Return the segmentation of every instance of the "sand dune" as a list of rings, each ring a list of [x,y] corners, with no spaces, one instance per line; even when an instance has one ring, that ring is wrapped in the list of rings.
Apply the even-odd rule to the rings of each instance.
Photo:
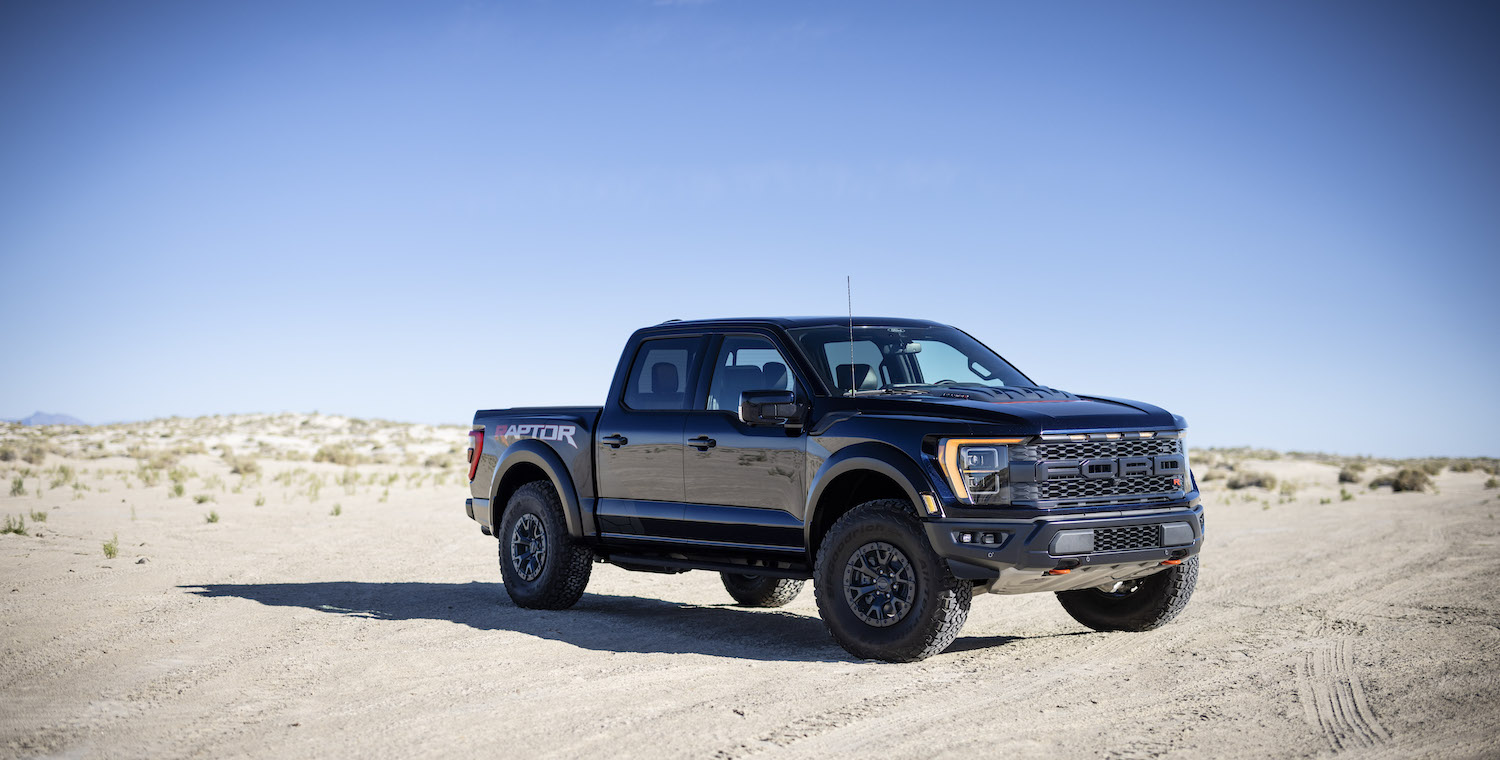
[[[514,608],[498,583],[494,544],[463,514],[462,427],[415,426],[321,415],[244,415],[88,428],[0,428],[1,464],[0,515],[25,519],[25,534],[0,535],[0,756],[157,757],[202,756],[579,756],[1186,757],[1495,757],[1500,716],[1500,503],[1485,471],[1441,472],[1434,493],[1394,493],[1365,484],[1400,463],[1371,463],[1356,484],[1338,483],[1339,462],[1227,452],[1195,457],[1206,492],[1208,537],[1199,592],[1178,622],[1150,634],[1097,634],[1072,622],[1050,596],[982,597],[951,651],[912,666],[854,661],[827,637],[808,591],[781,611],[736,609],[713,574],[645,575],[597,565],[588,593],[573,611],[543,612]],[[1228,489],[1229,475],[1270,473],[1277,487]]]

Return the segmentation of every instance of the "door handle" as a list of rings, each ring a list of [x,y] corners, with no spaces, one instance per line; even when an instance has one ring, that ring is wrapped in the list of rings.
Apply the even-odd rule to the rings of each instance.
[[[689,445],[701,451],[705,451],[716,446],[716,440],[712,439],[705,435],[701,435],[687,441]]]
[[[612,448],[618,448],[628,443],[628,438],[619,434],[614,434],[600,438],[600,442]]]

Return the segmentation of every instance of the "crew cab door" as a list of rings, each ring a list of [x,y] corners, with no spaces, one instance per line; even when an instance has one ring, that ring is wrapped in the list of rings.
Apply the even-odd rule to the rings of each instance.
[[[744,391],[791,390],[806,398],[805,383],[799,382],[796,369],[768,335],[747,333],[725,335],[714,341],[712,356],[717,357],[704,373],[709,387],[698,408],[687,413],[685,432],[685,506],[681,531],[689,538],[726,543],[784,547],[800,547],[806,498],[805,465],[807,438],[800,430],[789,431],[781,427],[750,427],[739,420],[739,405]]]
[[[684,495],[684,427],[687,411],[697,395],[697,385],[708,338],[702,335],[654,338],[641,341],[622,384],[604,406],[595,438],[598,492],[596,522],[602,534],[649,535],[670,534],[670,526],[681,520]]]

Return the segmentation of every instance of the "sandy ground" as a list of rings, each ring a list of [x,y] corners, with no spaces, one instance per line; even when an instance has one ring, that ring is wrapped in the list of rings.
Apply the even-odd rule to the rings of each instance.
[[[72,461],[92,487],[0,497],[0,514],[47,511],[30,536],[0,535],[0,756],[161,757],[499,756],[504,757],[1200,757],[1497,757],[1500,722],[1500,499],[1473,472],[1439,476],[1440,494],[1395,494],[1355,486],[1356,500],[1340,501],[1333,467],[1284,460],[1256,466],[1303,485],[1290,504],[1260,489],[1210,492],[1202,578],[1190,607],[1175,623],[1148,634],[1095,634],[1070,621],[1050,595],[981,598],[952,649],[921,664],[893,665],[853,660],[832,642],[817,617],[810,587],[782,611],[734,608],[715,574],[646,575],[597,564],[587,596],[570,612],[516,609],[498,582],[494,543],[464,517],[459,479],[407,486],[416,467],[360,465],[364,485],[337,486],[338,465],[264,461],[261,481],[239,482],[215,456],[185,457],[198,474],[181,498],[118,475],[136,461],[120,458]],[[330,479],[316,499],[271,480],[294,466]],[[120,556],[105,560],[100,545],[116,534]]]

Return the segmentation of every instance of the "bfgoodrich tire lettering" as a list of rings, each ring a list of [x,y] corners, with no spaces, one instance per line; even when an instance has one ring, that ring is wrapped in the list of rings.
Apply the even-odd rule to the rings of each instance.
[[[878,500],[861,504],[842,516],[827,533],[817,555],[815,570],[815,595],[821,616],[835,640],[855,657],[900,662],[922,660],[948,647],[964,625],[972,599],[972,589],[954,577],[945,562],[932,549],[910,505],[903,500]],[[894,623],[873,625],[864,618],[876,618],[861,588],[877,576],[890,584],[911,583],[897,592],[905,604]],[[890,557],[884,546],[895,548],[905,561],[872,575],[865,572],[855,555],[862,553]]]
[[[497,537],[499,541],[499,562],[506,591],[517,606],[536,609],[565,609],[576,603],[583,593],[591,573],[593,556],[589,548],[578,543],[568,534],[560,500],[550,482],[538,481],[521,486],[509,499]]]
[[[805,582],[801,580],[726,573],[721,573],[723,584],[731,596],[741,605],[751,607],[781,607],[791,602],[801,591]]]
[[[1138,580],[1121,584],[1122,588],[1113,591],[1095,588],[1058,592],[1057,596],[1065,611],[1078,622],[1096,631],[1122,631],[1141,632],[1159,628],[1174,619],[1187,604],[1195,587],[1199,568],[1198,557],[1194,556],[1173,567]]]

